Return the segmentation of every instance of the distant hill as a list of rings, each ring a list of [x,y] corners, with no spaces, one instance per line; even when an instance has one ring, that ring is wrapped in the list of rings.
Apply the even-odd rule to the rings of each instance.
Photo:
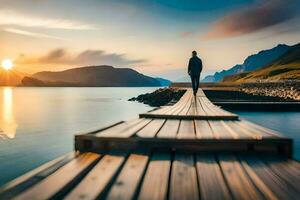
[[[159,81],[161,86],[169,86],[171,83],[171,81],[163,78],[156,77],[155,79]]]
[[[279,44],[279,45],[271,49],[265,50],[258,53],[250,56],[246,58],[243,64],[238,64],[227,70],[224,70],[220,72],[216,72],[214,75],[210,75],[206,77],[203,81],[206,82],[218,82],[220,81],[226,76],[247,72],[253,71],[261,68],[270,64],[286,53],[286,52],[292,48],[294,47],[283,44]]]
[[[26,76],[22,79],[22,81],[21,85],[24,86],[44,87],[73,87],[80,86],[84,86],[86,85],[81,85],[77,83],[60,82],[58,81],[42,81],[38,79]]]
[[[246,82],[269,81],[292,80],[300,79],[300,44],[292,46],[285,54],[284,54],[277,59],[272,62],[272,63],[261,68],[260,69],[249,72],[245,72],[233,75],[231,75],[224,77],[223,82],[233,82],[242,83]]]
[[[23,78],[26,74],[23,73],[15,70],[13,69],[8,71],[1,68],[0,69],[0,85],[3,86],[15,86],[20,85]]]
[[[45,86],[50,86],[54,85],[59,86],[71,86],[69,85],[78,86],[88,86],[111,87],[136,87],[159,86],[163,86],[162,79],[157,80],[157,79],[144,75],[132,69],[128,68],[115,68],[111,66],[102,65],[100,66],[92,66],[76,68],[66,70],[57,72],[52,72],[48,71],[40,72],[36,73],[29,77],[27,77],[23,84],[28,85],[34,86],[35,83],[38,86],[44,85]],[[34,79],[27,79],[32,78]]]

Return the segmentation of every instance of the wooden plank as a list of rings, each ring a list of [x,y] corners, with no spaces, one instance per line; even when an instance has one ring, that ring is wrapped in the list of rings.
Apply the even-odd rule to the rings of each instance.
[[[130,128],[141,122],[144,119],[133,119],[135,120],[126,121],[120,124],[109,129],[107,129],[103,131],[101,131],[97,133],[94,134],[97,136],[102,136],[100,137],[110,136],[110,135],[118,133],[122,131]]]
[[[205,115],[207,115],[206,112],[205,112],[203,107],[200,101],[200,99],[201,98],[197,97],[196,102],[197,107],[196,110],[197,115],[207,116]]]
[[[83,134],[95,134],[102,131],[115,127],[124,123],[124,121],[120,121],[115,123],[114,123],[107,126],[103,127],[99,129],[92,129],[89,131],[84,132],[86,133],[79,133],[76,135]]]
[[[34,170],[30,171],[6,184],[0,188],[0,199],[10,199],[15,196],[19,194],[30,187],[31,187],[39,182],[46,177],[51,174],[71,160],[75,157],[75,152],[71,152],[67,154],[57,158],[44,164],[39,167],[35,168]]]
[[[142,113],[144,114],[139,114],[139,117],[142,118],[159,119],[169,119],[186,120],[224,120],[238,120],[238,116],[234,115],[223,115],[225,116],[217,115],[184,115],[166,114],[160,114]]]
[[[138,131],[148,124],[151,120],[149,119],[143,119],[139,121],[137,122],[139,123],[134,123],[133,125],[122,128],[118,130],[109,130],[103,131],[106,133],[101,133],[101,132],[96,135],[99,137],[130,137],[136,133]]]
[[[190,100],[192,98],[190,94],[187,98],[184,99],[186,100],[183,100],[180,106],[176,109],[173,110],[175,111],[168,113],[165,114],[179,115],[181,113],[182,113],[181,115],[186,115],[186,113],[191,103]],[[184,111],[184,110],[186,110],[185,114]]]
[[[158,138],[176,138],[176,137],[178,130],[180,121],[178,120],[167,120],[163,126],[160,130],[157,135]]]
[[[15,179],[1,187],[0,192],[0,193],[6,190],[13,189],[11,188],[15,187],[25,181],[37,175],[45,170],[46,170],[57,163],[61,162],[62,161],[67,158],[71,159],[74,158],[75,154],[75,152],[71,152],[67,154],[59,157],[44,164],[39,167],[38,167],[33,170],[28,172],[21,176],[16,179]]]
[[[170,110],[174,105],[172,106],[167,106],[161,107],[153,111],[147,113],[154,114],[163,114]]]
[[[66,197],[65,199],[74,200],[76,199],[81,200],[92,200],[96,199],[100,196],[104,194],[103,193],[105,189],[111,181],[124,161],[126,156],[125,154],[123,155],[105,155],[97,164],[85,177]]]
[[[255,134],[257,138],[261,139],[265,138],[276,137],[278,136],[273,136],[268,133],[264,132],[266,131],[261,130],[249,125],[250,124],[247,124],[245,120],[241,120],[243,121],[239,121],[238,125],[243,127],[243,129],[244,129],[250,133],[251,134]]]
[[[154,153],[151,158],[148,168],[143,181],[140,193],[138,197],[138,199],[143,200],[149,200],[153,199],[158,200],[162,200],[166,199],[168,189],[170,172],[171,162],[171,157],[170,153]]]
[[[225,116],[236,116],[236,115],[230,112],[226,111],[215,105],[207,98],[206,97],[202,97],[201,99],[200,97],[201,104],[205,110],[207,114],[208,115]]]
[[[275,131],[261,126],[251,122],[244,120],[243,119],[243,123],[249,126],[250,127],[255,129],[272,137],[281,137],[281,134]]]
[[[271,168],[266,165],[258,158],[254,156],[244,156],[240,159],[242,159],[243,166],[244,166],[246,170],[251,171],[252,170],[256,175],[256,176],[252,173],[250,172],[250,177],[257,183],[259,178],[268,188],[264,187],[259,187],[259,188],[266,197],[267,198],[271,199],[271,197],[276,195],[277,200],[278,199],[297,199],[300,193],[295,190],[292,185],[287,185],[281,177],[276,175],[271,169]],[[269,190],[271,191],[266,191]]]
[[[193,97],[191,96],[190,96],[187,102],[183,108],[177,113],[173,113],[175,114],[182,115],[187,115],[188,111],[192,105],[192,101]]]
[[[199,139],[210,139],[214,138],[213,132],[207,120],[196,120],[194,121],[195,125],[196,137]]]
[[[104,138],[89,136],[76,136],[75,141],[75,149],[82,152],[90,151],[93,152],[106,152],[111,150],[136,151],[143,149],[144,150],[152,150],[156,149],[163,150],[177,149],[193,152],[207,152],[211,151],[220,152],[224,151],[245,152],[264,152],[284,155],[289,157],[291,156],[292,146],[291,139],[281,138],[266,138],[262,140],[244,139],[235,139],[231,138],[219,139],[204,139],[187,138],[177,139],[175,134],[178,127],[178,125],[172,130],[165,128],[164,132],[159,132],[157,137],[153,138],[129,137],[131,138],[119,138],[115,137],[111,138]],[[161,137],[158,135],[162,133]]]
[[[181,120],[179,127],[178,133],[177,136],[178,139],[187,138],[194,138],[196,137],[195,133],[194,122],[193,120]]]
[[[204,96],[198,96],[194,97],[191,90],[189,89],[184,95],[176,104],[172,106],[165,112],[153,111],[154,112],[140,114],[140,118],[164,118],[169,119],[173,118],[174,119],[178,117],[176,116],[180,116],[182,120],[183,119],[230,119],[235,120],[233,119],[238,119],[238,116],[234,114],[227,111],[225,111],[211,103],[209,99]],[[204,116],[208,116],[211,118],[204,118]]]
[[[155,119],[153,120],[143,128],[136,133],[136,135],[140,136],[141,137],[155,137],[155,136],[161,128],[163,125],[165,121],[166,120],[160,119]]]
[[[199,199],[199,194],[198,187],[196,170],[194,164],[194,158],[192,154],[187,154],[176,153],[175,158],[173,162],[171,175],[169,197],[170,200],[188,200],[192,199],[195,200]]]
[[[298,170],[299,172],[300,170],[300,162],[299,161],[291,160],[293,159],[288,159],[288,163]]]
[[[184,95],[180,99],[173,107],[172,105],[172,109],[169,111],[164,114],[178,114],[188,102],[190,97],[190,92],[188,91],[186,91]]]
[[[57,195],[64,190],[81,175],[83,175],[85,170],[90,166],[97,161],[100,156],[99,154],[91,153],[85,153],[80,155],[75,159],[70,162],[43,180],[38,184],[27,190],[22,193],[13,199],[20,200],[24,200],[47,199],[52,198]]]
[[[222,121],[220,121],[224,128],[232,137],[232,138],[237,139],[241,138],[245,138],[236,128],[229,126],[229,125],[226,121],[225,123],[222,119]]]
[[[239,133],[245,135],[240,137],[242,138],[251,138],[255,139],[260,140],[263,138],[263,135],[258,131],[245,128],[243,124],[242,125],[241,121],[229,121],[227,122],[229,126],[230,126],[234,129],[236,129]]]
[[[215,136],[215,139],[233,139],[232,135],[224,126],[221,121],[217,121],[212,120],[208,121],[209,123],[211,128],[212,128],[214,136]]]
[[[156,115],[157,114],[158,115],[165,114],[171,110],[173,109],[174,105],[170,106],[165,106],[158,109],[154,111],[143,113],[141,114],[147,114]]]
[[[267,165],[271,168],[274,173],[288,184],[292,188],[300,193],[300,186],[299,188],[300,182],[300,173],[299,169],[293,167],[288,160],[289,159],[283,158],[281,158],[273,156],[269,156],[267,157],[262,157]]]
[[[257,138],[253,137],[253,133],[252,135],[246,133],[243,127],[237,125],[236,121],[231,121],[227,120],[229,121],[221,121],[222,125],[223,123],[224,128],[228,130],[228,132],[230,132],[233,138],[237,139],[241,138],[246,139],[255,139]]]
[[[295,160],[287,159],[287,163],[285,163],[285,166],[292,170],[295,175],[299,178],[300,176],[300,165],[299,161]]]
[[[200,189],[201,199],[206,200],[214,200],[224,199],[224,200],[228,199],[232,199],[232,198],[227,187],[220,168],[213,154],[198,154],[196,157],[196,165],[199,183]]]
[[[162,112],[149,112],[152,114],[165,114],[174,112],[174,110],[181,106],[182,102],[179,103],[180,102],[175,103],[174,105],[170,106],[166,106],[167,108],[160,111]],[[180,98],[179,102],[181,100]]]
[[[199,98],[198,99],[198,100],[200,104],[201,105],[203,110],[205,114],[205,115],[209,116],[213,116],[211,115],[216,116],[217,114],[217,113],[210,109],[204,102],[202,98],[203,97]]]
[[[253,182],[256,186],[262,193],[266,198],[266,199],[270,199],[279,200],[275,194],[272,191],[269,187],[270,185],[269,186],[265,184],[262,180],[262,177],[253,170],[254,169],[250,166],[243,160],[241,160],[241,163],[247,173],[251,178]],[[271,186],[273,185],[272,183]]]
[[[196,104],[197,100],[196,98],[192,98],[191,101],[191,105],[187,113],[187,115],[196,115],[197,113],[197,102]]]
[[[147,165],[148,159],[149,157],[146,155],[131,154],[127,160],[124,166],[116,180],[105,199],[119,199],[126,200],[133,199],[137,191],[139,185],[142,178]]]
[[[209,104],[209,100],[205,97],[202,97],[200,98],[201,104],[204,108],[206,108],[207,115],[215,115],[217,116],[222,115],[222,114],[218,108],[217,110],[217,107],[215,105],[211,104]]]
[[[239,161],[233,155],[227,154],[219,154],[218,156],[221,168],[225,177],[227,183],[235,199],[251,199],[255,200],[260,199],[264,199],[260,192],[258,191],[243,169]]]
[[[133,199],[136,194],[139,185],[142,178],[148,162],[149,157],[147,155],[131,154],[127,160],[123,168],[112,187],[107,195],[106,199]]]
[[[214,105],[208,98],[204,97],[205,98],[202,98],[204,103],[211,109],[216,113],[219,115],[234,115],[234,114],[229,112],[222,109],[218,106]]]
[[[206,96],[204,92],[201,88],[199,88],[197,94],[196,95],[197,97],[201,97],[204,96],[205,97]]]

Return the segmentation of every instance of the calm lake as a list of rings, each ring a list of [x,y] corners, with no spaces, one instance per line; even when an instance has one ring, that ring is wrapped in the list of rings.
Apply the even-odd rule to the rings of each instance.
[[[61,88],[36,88],[32,87],[22,88],[1,87],[0,93],[0,185],[48,161],[73,150],[73,138],[74,134],[95,129],[123,120],[127,120],[138,116],[138,114],[153,109],[150,107],[140,103],[127,101],[127,99],[140,94],[153,91],[157,88]],[[295,139],[295,157],[300,160],[300,112],[235,112],[242,117],[262,125],[272,128],[281,132],[287,136]]]

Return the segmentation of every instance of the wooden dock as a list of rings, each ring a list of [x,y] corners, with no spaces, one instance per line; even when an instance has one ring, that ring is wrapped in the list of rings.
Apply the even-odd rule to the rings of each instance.
[[[279,133],[244,120],[240,120],[237,115],[221,109],[210,102],[201,89],[198,93],[196,99],[189,88],[184,95],[176,104],[160,108],[147,113],[141,114],[139,119],[118,123],[108,127],[88,133],[75,136],[75,147],[76,153],[71,153],[48,163],[9,183],[0,190],[0,199],[159,199],[298,199],[300,194],[300,163],[292,159],[292,140],[284,137]]]

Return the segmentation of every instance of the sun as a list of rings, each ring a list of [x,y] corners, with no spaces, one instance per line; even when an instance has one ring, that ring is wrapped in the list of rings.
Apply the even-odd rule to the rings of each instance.
[[[13,67],[13,63],[11,59],[6,59],[2,60],[1,64],[2,68],[4,68],[6,70],[11,70]]]

